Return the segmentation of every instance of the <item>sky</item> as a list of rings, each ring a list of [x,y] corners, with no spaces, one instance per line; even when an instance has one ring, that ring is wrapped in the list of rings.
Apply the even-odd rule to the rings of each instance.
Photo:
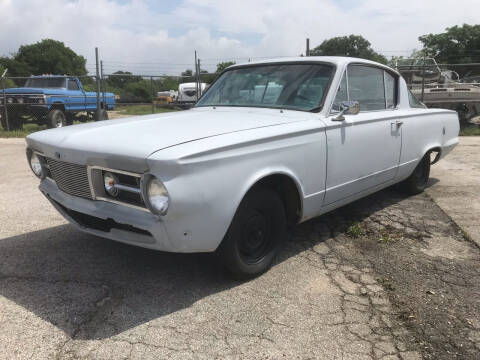
[[[465,23],[474,24],[480,23],[480,0],[256,0],[229,1],[225,0],[179,0],[0,0],[0,56],[8,55],[17,50],[20,45],[33,43],[45,38],[59,40],[87,59],[87,68],[92,74],[94,70],[94,48],[99,47],[100,58],[104,61],[106,74],[119,70],[127,70],[141,75],[178,74],[188,68],[193,68],[195,49],[202,63],[202,68],[213,71],[217,62],[233,60],[238,63],[253,59],[286,56],[297,56],[305,52],[305,39],[310,37],[311,49],[330,37],[354,34],[362,35],[371,42],[374,49],[388,57],[394,55],[408,55],[412,50],[421,48],[418,37],[424,34],[442,32],[448,27]]]

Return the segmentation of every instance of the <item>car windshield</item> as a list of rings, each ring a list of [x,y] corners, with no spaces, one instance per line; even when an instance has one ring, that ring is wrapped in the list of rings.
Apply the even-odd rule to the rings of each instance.
[[[328,88],[334,67],[327,64],[293,63],[295,64],[280,64],[247,66],[226,71],[207,91],[200,99],[195,106],[231,106],[254,107],[281,108],[296,110],[309,111],[320,108]]]
[[[65,78],[62,78],[51,77],[47,78],[29,78],[26,82],[25,87],[34,88],[65,88]]]

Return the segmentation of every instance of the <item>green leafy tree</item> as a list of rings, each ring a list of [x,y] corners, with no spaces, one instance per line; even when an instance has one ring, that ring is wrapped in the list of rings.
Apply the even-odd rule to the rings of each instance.
[[[447,28],[445,32],[437,34],[429,34],[418,37],[424,46],[423,50],[427,56],[436,58],[437,63],[448,64],[476,63],[480,62],[480,25],[472,25],[464,24],[461,26],[455,26]],[[462,76],[471,73],[479,73],[480,67],[476,66],[469,66],[467,67],[456,67],[452,68]]]
[[[480,25],[472,25],[464,24],[462,27],[456,26],[447,28],[445,32],[438,34],[429,34],[418,37],[424,46],[424,50],[427,56],[435,57],[437,62],[446,63],[462,63],[475,62],[480,60]]]
[[[87,71],[85,67],[86,63],[86,59],[82,56],[78,55],[71,49],[62,42],[50,39],[46,39],[34,44],[28,45],[22,45],[14,56],[14,60],[19,63],[25,64],[33,75],[49,74],[86,75]]]
[[[335,37],[324,41],[318,46],[311,50],[310,55],[315,56],[348,56],[361,58],[375,61],[386,64],[387,60],[384,56],[374,51],[371,46],[371,43],[360,35],[348,35],[350,36]]]
[[[127,85],[133,83],[141,81],[143,79],[139,76],[132,76],[132,73],[127,71],[126,72],[122,71],[117,71],[112,74],[112,75],[107,77],[106,83],[110,86],[116,88],[123,88]]]
[[[234,61],[228,61],[226,62],[222,62],[217,64],[216,67],[216,73],[220,73],[230,66],[236,64]]]

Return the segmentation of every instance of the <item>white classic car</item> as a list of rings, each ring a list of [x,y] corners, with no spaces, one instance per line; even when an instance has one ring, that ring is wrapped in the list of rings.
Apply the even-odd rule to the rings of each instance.
[[[401,183],[411,194],[420,193],[426,186],[431,165],[450,152],[458,142],[459,122],[456,112],[439,109],[426,109],[408,90],[405,82],[397,72],[381,64],[360,59],[341,57],[309,57],[266,61],[231,66],[222,73],[191,110],[168,114],[143,116],[99,122],[37,132],[27,137],[27,157],[32,170],[41,180],[39,188],[62,215],[82,231],[133,245],[170,252],[220,252],[226,268],[239,277],[254,277],[269,268],[288,227],[334,209],[396,183]]]

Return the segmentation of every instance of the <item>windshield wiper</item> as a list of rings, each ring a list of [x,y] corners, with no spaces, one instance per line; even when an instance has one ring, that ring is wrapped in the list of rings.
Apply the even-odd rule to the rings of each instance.
[[[316,112],[320,111],[323,107],[323,105],[316,107],[308,111],[312,112]]]

